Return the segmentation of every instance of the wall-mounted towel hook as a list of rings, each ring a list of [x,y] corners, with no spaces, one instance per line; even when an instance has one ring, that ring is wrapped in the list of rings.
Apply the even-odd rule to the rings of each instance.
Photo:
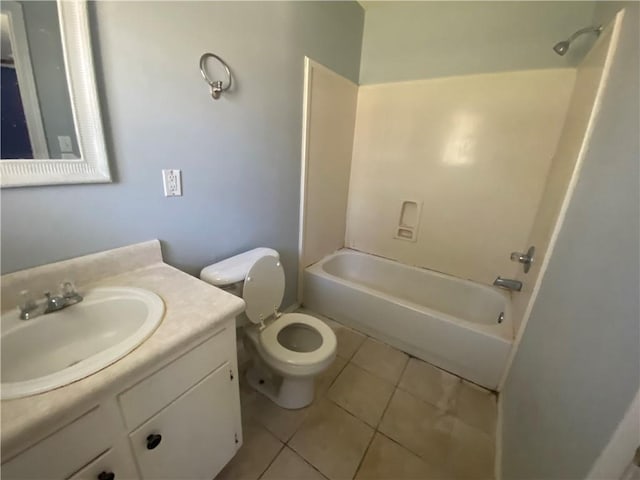
[[[204,79],[210,87],[210,92],[213,99],[219,99],[222,92],[228,91],[232,84],[232,76],[229,68],[222,58],[215,54],[208,52],[200,56],[200,70]],[[206,69],[206,64],[209,57],[216,59],[223,67],[226,73],[227,79],[226,85],[221,81],[214,81],[209,78]]]

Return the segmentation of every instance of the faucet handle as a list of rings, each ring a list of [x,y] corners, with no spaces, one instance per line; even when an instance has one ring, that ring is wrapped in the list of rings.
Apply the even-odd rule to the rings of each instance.
[[[65,297],[69,297],[76,296],[77,292],[73,283],[73,282],[69,281],[65,281],[60,284],[60,294]]]
[[[67,304],[71,305],[79,302],[83,300],[83,298],[77,291],[72,281],[66,281],[60,284],[60,293],[67,303]]]
[[[19,307],[20,311],[26,311],[34,309],[36,306],[36,302],[33,298],[29,290],[21,290],[20,293],[20,300]]]
[[[75,289],[73,283],[69,281],[65,281],[60,284],[60,293],[64,295],[71,294],[75,293]]]
[[[533,262],[535,253],[535,247],[531,246],[526,253],[518,252],[512,252],[510,256],[511,261],[518,262],[524,265],[524,273],[528,273]]]
[[[53,297],[52,299],[51,293],[48,291],[44,291],[46,292],[43,292],[45,299],[45,303],[47,306],[48,307],[53,303],[51,302],[55,303],[56,299],[56,297]]]
[[[517,252],[512,252],[510,256],[511,261],[519,262],[522,263],[526,263],[528,260],[527,256],[525,253]]]

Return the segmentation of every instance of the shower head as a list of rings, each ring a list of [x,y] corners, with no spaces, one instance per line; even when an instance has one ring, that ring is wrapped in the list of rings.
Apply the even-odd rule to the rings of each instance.
[[[557,44],[553,46],[553,49],[558,55],[563,56],[568,50],[570,45],[569,41],[565,40],[565,41],[558,42]]]
[[[599,36],[603,29],[601,25],[597,26],[591,26],[583,28],[573,33],[569,38],[554,45],[553,49],[558,55],[562,56],[566,54],[569,49],[571,42],[581,35],[588,33],[593,33],[597,36]]]

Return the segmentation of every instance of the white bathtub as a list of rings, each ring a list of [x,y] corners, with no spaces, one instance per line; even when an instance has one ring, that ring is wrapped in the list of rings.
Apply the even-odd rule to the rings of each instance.
[[[492,389],[496,389],[512,345],[513,333],[509,294],[495,288],[424,269],[408,266],[397,262],[347,249],[343,249],[306,268],[304,275],[303,302],[305,307],[361,331],[426,361],[471,381]],[[498,324],[498,318],[502,312],[504,319]]]

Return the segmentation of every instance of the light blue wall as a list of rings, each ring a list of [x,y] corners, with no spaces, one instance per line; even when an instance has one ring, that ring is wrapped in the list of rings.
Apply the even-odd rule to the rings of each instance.
[[[640,311],[638,294],[640,290],[639,267],[640,226],[639,165],[640,152],[639,25],[640,4],[629,1],[624,32],[589,150],[585,157],[582,171],[554,252],[504,390],[503,471],[503,479],[573,479],[584,478],[625,413],[640,385]],[[602,3],[596,9],[595,22],[608,22],[623,2]]]
[[[561,57],[552,52],[552,46],[576,30],[591,24],[594,2],[565,2],[516,1],[512,2],[460,1],[383,2],[367,2],[360,74],[360,84],[368,84],[490,72],[573,66],[582,56],[592,40],[585,37],[576,42],[566,56]]]
[[[297,257],[303,76],[303,55],[307,55],[355,81],[358,77],[363,18],[362,8],[355,2],[102,2],[90,4],[98,80],[111,165],[116,179],[114,184],[2,189],[1,221],[2,269],[3,273],[154,238],[162,240],[166,261],[195,275],[204,265],[256,246],[270,246],[281,252],[287,275],[286,305],[295,300]],[[199,56],[208,50],[218,54],[228,62],[236,77],[236,91],[213,102],[198,69]],[[182,169],[184,197],[164,198],[160,174],[163,168]]]

